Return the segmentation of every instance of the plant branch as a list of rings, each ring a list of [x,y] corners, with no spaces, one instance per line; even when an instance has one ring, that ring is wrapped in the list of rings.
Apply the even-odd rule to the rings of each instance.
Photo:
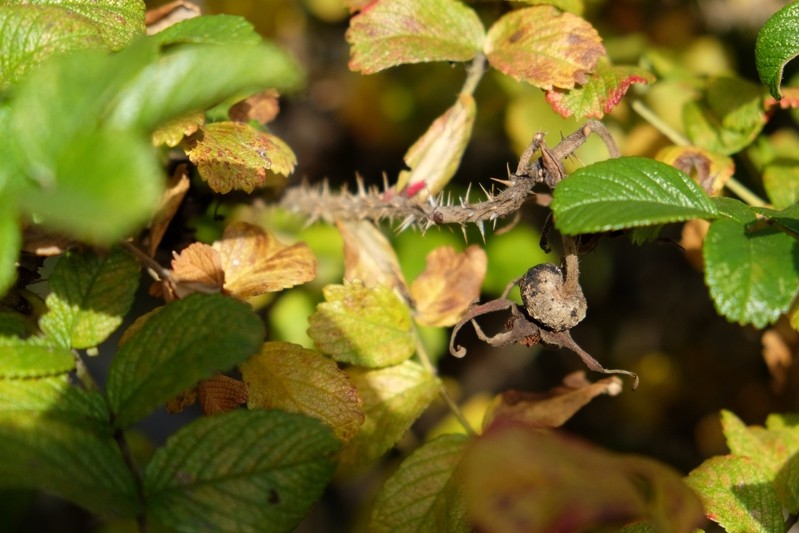
[[[122,430],[119,429],[114,432],[114,439],[122,454],[125,463],[133,476],[136,489],[140,501],[144,506],[145,498],[143,477],[141,470],[135,460]],[[147,533],[147,522],[146,513],[143,511],[137,515],[136,519],[140,533]]]

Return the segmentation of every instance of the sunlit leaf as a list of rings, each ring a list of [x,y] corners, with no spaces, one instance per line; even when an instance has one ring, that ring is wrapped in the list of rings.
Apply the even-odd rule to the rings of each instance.
[[[542,532],[562,530],[568,523],[568,531],[581,531],[619,525],[636,520],[651,519],[662,531],[691,531],[703,522],[702,509],[698,498],[682,481],[679,475],[669,467],[651,460],[633,456],[616,455],[565,435],[542,431],[522,425],[510,423],[495,426],[470,444],[461,465],[468,511],[473,526],[498,531],[516,531],[516,524],[524,524],[524,531]]]
[[[751,143],[761,131],[766,122],[766,118],[761,91],[757,85],[742,79],[722,76],[710,79],[707,83],[707,87],[703,99],[688,103],[683,110],[683,122],[686,134],[694,145],[725,155],[736,153]]]
[[[719,195],[726,184],[735,172],[735,163],[730,157],[714,153],[699,147],[687,146],[670,146],[662,149],[656,154],[655,158],[676,168],[692,178],[696,182],[710,195]]]
[[[791,161],[775,161],[765,167],[762,177],[763,185],[768,196],[775,209],[783,209],[795,203],[799,202],[799,162]]]
[[[417,448],[400,466],[384,484],[376,499],[369,529],[377,533],[466,532],[471,531],[467,518],[461,482],[458,478],[456,470],[463,456],[468,440],[465,435],[444,435]]]
[[[5,202],[0,202],[0,297],[13,285],[16,278],[17,272],[15,263],[19,255],[21,244],[21,232],[17,218],[16,210]]]
[[[473,245],[460,254],[450,247],[437,248],[427,255],[427,267],[411,286],[411,295],[415,303],[416,314],[415,318],[419,324],[426,326],[452,326],[463,316],[471,303],[478,298],[487,267],[487,258],[482,248]]]
[[[717,203],[728,212],[734,207],[735,216],[725,216],[713,221],[708,231],[703,250],[705,269],[705,281],[718,312],[729,320],[762,328],[767,324],[774,321],[789,308],[799,285],[799,245],[795,239],[774,228],[748,229],[757,220],[754,212],[742,203],[731,199],[719,198]]]
[[[754,460],[747,457],[729,455],[714,457],[707,460],[689,474],[687,482],[699,495],[709,518],[723,527],[726,531],[745,533],[783,531],[783,515],[775,492],[769,481],[767,473]]]
[[[51,292],[46,301],[48,312],[40,319],[40,326],[43,332],[65,348],[88,348],[98,345],[119,327],[132,304],[139,282],[139,265],[133,256],[118,248],[102,254],[91,251],[69,251],[58,262],[49,280]]]
[[[65,347],[48,345],[34,339],[30,340],[23,340],[15,338],[0,338],[0,378],[31,378],[54,375],[69,372],[75,368],[75,358],[71,351]]]
[[[193,294],[168,305],[152,316],[122,345],[111,364],[107,384],[109,402],[116,416],[115,423],[118,427],[124,427],[142,418],[155,408],[202,379],[209,377],[217,371],[229,369],[257,351],[264,336],[263,324],[245,303],[220,295]]]
[[[73,424],[104,431],[110,434],[109,413],[107,405],[101,393],[96,391],[89,391],[69,383],[71,379],[66,373],[61,375],[34,379],[0,379],[0,412],[21,417],[36,417],[46,412],[46,416],[60,419],[65,421],[71,420]]]
[[[221,292],[225,282],[225,273],[222,267],[221,256],[217,250],[207,244],[195,242],[183,249],[180,254],[173,254],[174,258],[171,263],[173,278],[176,282],[178,291],[183,288],[186,293],[178,293],[177,297],[183,297],[192,292],[216,293]]]
[[[342,452],[341,463],[349,466],[370,464],[376,460],[395,444],[427,407],[436,395],[440,386],[440,380],[417,363],[406,360],[403,364],[377,369],[369,369],[357,367],[348,367],[346,371],[362,399],[365,420],[358,433],[346,446]]]
[[[290,148],[284,142],[274,135],[260,131],[247,124],[235,122],[219,122],[205,125],[196,133],[187,139],[184,144],[189,158],[197,167],[200,175],[214,191],[223,194],[235,189],[250,193],[257,187],[283,185],[285,176],[293,172],[296,162],[296,157]]]
[[[348,283],[344,285],[328,285],[323,290],[325,301],[319,304],[316,311],[308,319],[309,326],[308,333],[319,350],[337,361],[368,367],[381,367],[397,364],[408,359],[415,352],[415,337],[412,330],[412,322],[408,306],[389,289],[383,286],[367,287],[359,283]]]
[[[616,396],[622,391],[622,380],[614,376],[591,383],[586,380],[584,372],[581,371],[566,377],[562,386],[555,387],[546,393],[537,393],[509,390],[500,394],[486,414],[483,426],[487,428],[494,424],[501,424],[509,421],[523,423],[532,427],[547,428],[560,427],[596,396],[603,395]]]
[[[559,183],[555,190],[551,207],[553,211],[557,228],[567,234],[589,233],[686,220],[693,218],[714,218],[717,212],[716,208],[702,189],[684,173],[666,164],[644,157],[623,157],[599,162],[579,169]]]
[[[168,439],[166,446],[157,450],[144,472],[144,483],[149,512],[163,524],[180,531],[212,530],[217,531],[261,531],[266,527],[273,531],[291,531],[296,527],[322,493],[332,476],[340,443],[323,423],[312,418],[280,411],[239,410],[201,418],[184,427]]]
[[[755,46],[755,57],[758,73],[762,82],[768,86],[771,94],[776,98],[780,98],[781,94],[780,87],[785,64],[792,60],[799,52],[799,4],[794,2],[786,6],[769,18],[759,31]]]
[[[458,169],[464,151],[469,141],[476,113],[474,98],[470,95],[460,94],[455,104],[433,122],[426,132],[414,143],[405,155],[404,160],[410,169],[401,171],[396,185],[397,191],[424,199],[429,195],[436,195],[445,187]]]
[[[437,61],[469,61],[480,51],[484,37],[484,28],[479,18],[473,10],[457,0],[414,0],[392,1],[374,1],[352,18],[346,37],[351,46],[350,69],[368,74],[401,64]]]
[[[312,416],[326,423],[333,431],[337,438],[345,442],[351,439],[358,431],[364,420],[361,399],[345,373],[331,360],[315,350],[310,350],[294,344],[283,342],[266,342],[260,352],[239,366],[249,391],[248,408],[278,409]]]
[[[153,146],[158,146],[165,145],[169,147],[175,147],[187,136],[194,134],[204,122],[206,116],[201,112],[195,112],[169,121],[160,126],[152,135],[152,142]]]
[[[595,69],[600,58],[605,55],[605,49],[598,33],[587,21],[569,13],[564,13],[552,6],[544,5],[511,11],[502,17],[489,29],[484,49],[490,64],[502,72],[519,81],[524,81],[547,91],[554,88],[571,89],[577,84],[585,84],[589,79],[589,74]]]
[[[611,65],[608,61],[599,61],[596,70],[585,83],[569,90],[553,89],[547,92],[546,98],[555,111],[565,117],[574,116],[578,118],[601,118],[616,106],[632,84],[649,84],[655,80],[654,76],[648,71],[640,67]]]
[[[370,221],[338,221],[336,226],[344,242],[344,281],[359,282],[368,287],[379,285],[390,288],[397,288],[402,291],[407,291],[406,283],[401,270],[398,257],[390,242],[376,226]]]
[[[305,243],[286,245],[278,241],[272,234],[257,226],[243,222],[234,222],[226,227],[221,240],[215,242],[212,247],[219,252],[225,277],[225,290],[242,300],[259,294],[278,291],[313,280],[316,275],[317,261]]]
[[[221,374],[218,374],[210,378],[202,381],[197,385],[197,397],[204,413],[208,415],[231,411],[246,403],[248,396],[248,392],[245,383],[240,380]]]
[[[584,12],[584,4],[583,0],[515,0],[515,2],[534,5],[551,5],[563,11],[569,12],[579,16]]]
[[[242,17],[224,14],[219,14],[188,18],[172,25],[154,34],[149,38],[162,45],[169,44],[201,43],[206,44],[230,44],[234,43],[247,44],[256,44],[261,41],[261,37],[255,30],[252,24]]]

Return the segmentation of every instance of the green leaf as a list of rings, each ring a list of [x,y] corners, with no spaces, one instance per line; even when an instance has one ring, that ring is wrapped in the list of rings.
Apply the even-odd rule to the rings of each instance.
[[[340,440],[346,442],[357,433],[364,420],[360,396],[344,372],[338,368],[337,364],[317,351],[286,342],[266,342],[260,352],[239,366],[248,390],[247,404],[249,408],[279,409],[314,417],[326,423]]]
[[[205,44],[256,44],[262,41],[261,37],[255,30],[252,24],[242,17],[222,14],[190,18],[179,22],[149,37],[149,38],[162,45],[184,44],[188,43]]]
[[[56,6],[38,5],[9,5],[7,1],[0,9],[0,89],[5,88],[17,82],[36,66],[55,54],[82,49],[103,46],[103,40],[96,25],[86,18]]]
[[[4,295],[16,280],[17,272],[15,263],[19,255],[21,244],[21,233],[17,219],[17,215],[16,210],[5,201],[0,201],[0,296]]]
[[[770,17],[759,31],[755,46],[755,55],[756,65],[761,82],[769,87],[770,94],[778,99],[782,97],[780,89],[784,66],[799,54],[799,4],[793,2]]]
[[[567,234],[589,233],[674,222],[697,218],[714,218],[717,214],[717,209],[703,190],[684,173],[670,166],[651,159],[640,157],[622,157],[599,162],[579,169],[565,179],[556,187],[551,207],[553,211],[557,228]]]
[[[328,285],[322,290],[326,301],[319,304],[315,313],[308,318],[309,326],[308,333],[319,350],[337,361],[368,367],[381,367],[400,363],[411,357],[415,350],[415,340],[412,330],[413,325],[408,307],[389,289],[383,286],[367,287],[359,283],[351,283],[344,285]]]
[[[700,101],[690,102],[683,107],[683,122],[687,136],[693,144],[719,154],[728,155],[738,152],[751,143],[761,131],[766,122],[766,118],[760,87],[743,79],[722,76],[708,80],[705,96]]]
[[[436,396],[440,386],[440,380],[414,361],[406,361],[398,365],[374,370],[357,367],[350,367],[345,370],[358,391],[363,403],[365,421],[357,435],[348,444],[342,453],[341,463],[347,465],[360,465],[372,463],[396,443]]]
[[[197,167],[201,177],[215,192],[224,194],[236,189],[250,193],[257,187],[285,185],[285,178],[279,175],[287,176],[293,171],[297,161],[295,155],[288,145],[276,136],[258,130],[247,124],[235,122],[217,122],[200,127],[197,133],[184,140],[184,147],[189,158]]]
[[[463,435],[444,435],[417,448],[399,467],[383,486],[377,497],[368,530],[375,532],[397,533],[406,532],[467,532],[471,530],[467,517],[462,485],[456,474],[456,470],[462,458],[469,439]]]
[[[142,418],[159,405],[217,371],[229,369],[257,351],[264,336],[264,326],[247,304],[221,295],[193,294],[183,299],[173,302],[154,315],[122,345],[110,367],[107,385],[108,396],[117,427],[124,427]]]
[[[59,260],[50,278],[50,294],[46,300],[48,311],[40,320],[40,326],[43,332],[66,348],[80,349],[93,347],[101,343],[119,327],[132,304],[139,282],[139,264],[132,255],[119,247],[102,255],[92,251],[69,251]]]
[[[544,5],[510,11],[494,23],[487,33],[484,49],[489,62],[493,67],[517,80],[526,82],[545,90],[556,88],[570,89],[588,82],[590,73],[595,69],[600,58],[606,55],[599,33],[587,21],[570,13],[564,13],[552,6]]]
[[[688,475],[687,482],[699,495],[709,518],[721,525],[728,533],[746,533],[783,531],[783,515],[775,492],[770,483],[766,472],[753,460],[747,457],[728,456],[710,458]]]
[[[769,198],[775,209],[783,209],[795,203],[799,202],[799,161],[775,161],[767,165],[763,172],[762,179],[765,190]]]
[[[352,19],[346,37],[351,46],[350,70],[371,74],[390,67],[402,64],[438,61],[469,61],[480,51],[485,35],[484,28],[478,16],[473,10],[457,0],[407,0],[400,2],[373,2]]]
[[[178,531],[212,530],[217,531],[290,531],[297,526],[312,505],[321,495],[335,470],[335,459],[340,443],[321,422],[313,418],[278,411],[240,410],[196,420],[173,435],[164,447],[156,451],[144,474],[145,489],[149,512],[161,522]]]
[[[601,118],[616,106],[633,83],[648,84],[653,82],[655,78],[652,74],[643,68],[631,66],[616,66],[607,61],[600,61],[595,72],[590,76],[587,82],[570,90],[554,89],[547,92],[546,99],[555,111],[564,117],[574,116],[580,118]]]
[[[60,8],[63,16],[78,15],[84,17],[96,26],[106,44],[113,50],[118,50],[139,36],[143,36],[145,32],[144,18],[145,12],[145,3],[140,0],[99,0],[88,2],[80,0],[5,0],[4,4],[21,6],[31,8],[31,4],[37,7],[51,6]],[[58,23],[57,19],[50,19],[54,23]]]
[[[141,70],[136,77],[118,96],[116,104],[107,117],[108,124],[117,128],[140,127],[149,131],[168,120],[173,119],[194,111],[205,110],[235,95],[252,93],[265,88],[274,88],[284,91],[296,89],[302,81],[300,69],[288,55],[274,45],[264,43],[258,45],[236,44],[217,45],[209,44],[199,44],[179,47],[167,53],[158,61]]]
[[[39,340],[22,340],[14,338],[0,338],[0,378],[30,378],[65,373],[75,369],[75,358],[69,349],[62,347],[43,345]]]
[[[765,216],[778,228],[784,231],[796,239],[799,239],[799,202],[782,210],[778,210],[761,207],[752,208],[753,211]]]
[[[67,375],[42,379],[0,379],[0,485],[45,489],[77,503],[101,515],[131,517],[140,509],[133,477],[112,437],[113,432],[105,402],[99,393],[85,391],[69,384]]]
[[[728,199],[719,205],[740,204],[739,219],[721,218],[713,222],[709,228],[703,249],[706,282],[717,311],[728,319],[743,324],[752,324],[760,328],[775,320],[790,307],[799,283],[799,273],[796,266],[799,262],[799,244],[789,236],[773,228],[759,229],[750,227],[756,220],[755,214],[750,209],[745,216],[746,205]]]

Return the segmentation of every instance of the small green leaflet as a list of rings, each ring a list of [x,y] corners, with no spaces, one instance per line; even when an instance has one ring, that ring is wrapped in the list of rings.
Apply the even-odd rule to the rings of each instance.
[[[144,483],[149,512],[162,523],[178,531],[291,531],[296,527],[322,493],[332,476],[340,443],[323,423],[313,418],[274,410],[239,410],[197,419],[170,437],[165,446],[157,450],[144,472]]]
[[[124,427],[144,417],[151,411],[176,395],[217,371],[226,370],[241,362],[258,350],[264,335],[264,326],[247,304],[222,295],[206,295],[196,293],[168,305],[152,316],[122,345],[110,367],[107,388],[109,403],[115,416],[116,427]]]
[[[315,313],[309,317],[308,333],[319,350],[337,361],[367,367],[380,367],[397,364],[410,358],[416,349],[409,308],[391,290],[383,286],[367,287],[359,283],[349,283],[344,285],[328,285],[322,290],[326,301],[319,304]]]
[[[408,457],[385,483],[377,497],[368,530],[376,533],[414,533],[465,532],[472,531],[467,518],[462,484],[455,474],[469,440],[465,435],[447,434],[437,438],[421,446]]]
[[[16,210],[11,207],[7,202],[0,202],[0,296],[4,295],[14,282],[16,278],[16,268],[15,263],[19,254],[19,249],[21,245],[21,233],[18,225]]]
[[[705,281],[718,312],[729,320],[761,328],[774,321],[789,308],[799,285],[799,242],[779,230],[767,227],[762,229],[755,226],[756,218],[752,209],[733,199],[719,198],[716,202],[726,215],[714,221],[709,228],[703,249],[705,268]]]
[[[29,340],[23,340],[16,338],[0,338],[0,379],[17,378],[32,378],[69,372],[75,368],[75,358],[71,351],[65,347],[46,345],[36,338]]]
[[[252,24],[242,17],[223,14],[216,15],[206,15],[183,20],[156,33],[148,38],[162,45],[185,44],[185,43],[224,44],[240,43],[245,44],[257,44],[262,40],[260,35],[256,32]]]
[[[401,64],[440,61],[468,61],[475,57],[480,50],[485,36],[484,28],[477,14],[469,7],[457,0],[405,0],[401,1],[373,2],[352,18],[346,37],[351,46],[350,70],[371,74]]]
[[[599,162],[579,169],[565,179],[556,187],[551,207],[553,211],[557,228],[568,235],[590,233],[688,220],[694,218],[716,218],[717,209],[702,188],[682,172],[670,166],[651,159],[640,157],[622,157]]]
[[[799,3],[793,2],[770,17],[759,31],[755,46],[755,55],[756,65],[761,82],[768,86],[771,95],[778,99],[781,98],[781,84],[784,66],[799,54]]]
[[[59,260],[50,278],[51,292],[46,301],[48,312],[40,319],[40,326],[43,332],[64,347],[80,349],[92,347],[101,343],[120,326],[132,303],[139,284],[139,266],[134,257],[118,247],[109,252],[101,254],[91,251],[68,251]]]

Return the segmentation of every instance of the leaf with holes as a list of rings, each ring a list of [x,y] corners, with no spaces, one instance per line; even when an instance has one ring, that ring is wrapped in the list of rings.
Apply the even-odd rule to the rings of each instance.
[[[208,530],[219,531],[239,530],[260,531],[266,526],[273,531],[291,531],[299,524],[331,479],[340,443],[325,425],[313,418],[274,410],[239,410],[201,418],[184,427],[168,439],[166,445],[156,451],[144,472],[144,489],[148,503],[148,511],[159,521],[175,530],[186,531]]]
[[[682,172],[666,164],[644,157],[619,157],[580,168],[560,182],[556,188],[551,206],[557,228],[568,235],[590,233],[688,220],[694,218],[714,218],[717,214],[716,207],[701,187]]]
[[[232,298],[219,295],[193,294],[169,304],[153,315],[123,344],[113,360],[109,371],[107,393],[117,427],[124,427],[144,417],[152,410],[202,379],[209,377],[219,370],[226,370],[241,362],[258,350],[264,335],[263,324],[247,305]]]
[[[365,420],[356,436],[350,441],[342,452],[341,461],[343,465],[354,466],[372,463],[398,442],[405,432],[421,414],[435,397],[441,384],[438,378],[413,361],[406,361],[401,364],[379,369],[369,369],[357,367],[348,367],[346,371],[362,399]]]
[[[118,328],[131,306],[139,283],[139,265],[133,256],[120,248],[101,254],[90,251],[70,251],[60,258],[50,278],[50,294],[46,300],[48,311],[40,320],[40,326],[43,332],[63,347],[83,349],[98,345]]]
[[[547,91],[555,88],[570,89],[588,82],[590,73],[594,71],[600,58],[605,56],[605,49],[598,33],[588,22],[578,16],[562,12],[552,6],[547,5],[514,10],[500,18],[488,31],[484,49],[490,65],[517,80],[526,82]]]
[[[475,12],[458,0],[405,0],[400,2],[394,1],[374,1],[351,19],[346,38],[351,46],[350,70],[370,74],[394,66],[402,64],[438,61],[468,61],[475,57],[480,50],[485,36],[483,25]]]
[[[470,531],[461,482],[456,473],[469,439],[465,435],[447,434],[426,443],[417,449],[406,459],[385,483],[377,496],[371,518],[370,531],[382,533],[441,532],[453,533]]]
[[[555,111],[564,117],[589,118],[601,118],[616,106],[632,84],[648,84],[653,82],[655,78],[650,72],[642,68],[633,66],[618,66],[612,65],[607,61],[600,61],[595,71],[584,84],[569,90],[553,89],[546,93],[546,99]]]
[[[383,286],[368,287],[355,282],[342,285],[328,285],[323,290],[325,301],[319,304],[315,312],[308,319],[309,325],[308,334],[318,349],[336,361],[367,367],[382,367],[401,363],[412,356],[416,347],[412,321],[408,307],[389,289]]]
[[[266,342],[260,352],[238,367],[249,390],[248,408],[279,409],[315,417],[329,426],[337,437],[344,442],[350,440],[358,431],[364,420],[361,398],[345,373],[339,369],[335,362],[316,351],[286,342]]]
[[[755,228],[756,217],[754,212],[742,203],[732,199],[718,198],[717,202],[727,214],[711,223],[706,237],[703,252],[705,268],[705,280],[718,313],[730,320],[743,324],[752,324],[760,328],[777,319],[780,315],[788,310],[799,285],[799,242],[775,228]]]
[[[755,46],[755,55],[756,65],[760,79],[768,87],[771,94],[776,98],[781,98],[781,84],[783,72],[785,65],[799,54],[799,4],[793,2],[780,10],[767,20],[758,34]]]
[[[291,149],[284,142],[274,135],[260,131],[247,124],[232,122],[218,122],[201,127],[200,130],[184,141],[186,152],[193,163],[197,165],[199,174],[215,192],[225,194],[235,189],[250,193],[257,187],[263,187],[283,185],[285,181],[284,177],[293,172],[296,162],[296,157]]]

